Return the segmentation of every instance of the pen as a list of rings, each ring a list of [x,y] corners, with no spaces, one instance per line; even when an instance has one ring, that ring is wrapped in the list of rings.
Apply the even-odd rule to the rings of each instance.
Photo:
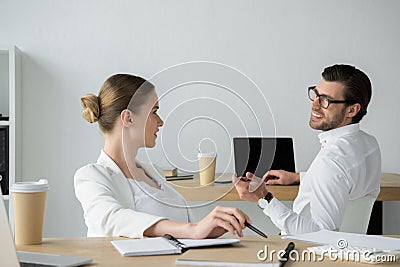
[[[246,221],[245,222],[245,226],[249,228],[249,229],[253,231],[259,235],[265,238],[268,238],[268,236],[258,229]]]
[[[285,264],[289,259],[290,252],[295,248],[295,244],[293,242],[289,242],[289,243],[286,248],[285,251],[284,255],[280,258],[279,263],[280,261],[279,267],[283,267]]]

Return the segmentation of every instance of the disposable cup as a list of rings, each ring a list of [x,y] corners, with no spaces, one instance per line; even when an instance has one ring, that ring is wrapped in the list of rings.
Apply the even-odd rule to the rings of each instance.
[[[41,179],[36,182],[19,182],[12,185],[11,189],[13,201],[14,220],[15,242],[18,245],[29,245],[40,244],[42,243],[43,225],[47,192],[49,188],[47,179]]]
[[[216,153],[198,153],[199,172],[200,180],[200,185],[213,185],[215,178],[216,158]]]

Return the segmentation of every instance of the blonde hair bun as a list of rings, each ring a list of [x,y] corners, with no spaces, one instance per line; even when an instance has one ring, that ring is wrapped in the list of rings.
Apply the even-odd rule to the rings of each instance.
[[[99,100],[97,96],[93,94],[88,94],[82,97],[81,98],[81,102],[82,106],[84,109],[82,115],[89,123],[93,123],[98,121],[100,115],[100,111]]]

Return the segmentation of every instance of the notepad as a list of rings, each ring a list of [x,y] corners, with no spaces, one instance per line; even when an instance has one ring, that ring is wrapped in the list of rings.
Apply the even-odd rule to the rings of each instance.
[[[277,262],[277,255],[275,255],[274,260],[270,259],[266,260],[259,260],[257,254],[258,250],[265,248],[266,244],[265,241],[243,240],[243,242],[232,246],[220,247],[213,249],[191,249],[178,257],[175,262],[176,265],[195,266],[205,266],[238,267],[278,267],[280,262]],[[284,248],[282,242],[277,242],[273,241],[267,245],[277,251]]]
[[[120,240],[115,240],[111,241],[112,245],[124,256],[136,256],[159,255],[176,254],[180,254],[190,248],[226,245],[240,242],[240,239],[227,239],[223,238],[209,239],[203,239],[199,240],[193,239],[176,239],[168,234],[163,237],[147,238],[140,239]]]

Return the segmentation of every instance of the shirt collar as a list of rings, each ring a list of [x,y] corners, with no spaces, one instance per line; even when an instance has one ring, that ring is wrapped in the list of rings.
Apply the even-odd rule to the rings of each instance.
[[[101,152],[97,160],[97,163],[104,166],[110,174],[111,175],[118,173],[124,176],[125,177],[122,171],[121,170],[111,157],[107,155],[104,151],[105,150],[101,150]],[[136,165],[144,170],[149,177],[155,181],[160,184],[156,179],[155,177],[160,178],[164,181],[165,178],[153,165],[148,163],[142,162],[135,160]]]
[[[97,160],[97,163],[102,165],[106,167],[109,171],[111,171],[115,173],[122,173],[122,172],[118,166],[104,151],[105,150],[101,150],[101,152]]]
[[[320,143],[323,144],[335,139],[339,138],[346,135],[354,133],[360,131],[360,127],[358,123],[356,124],[352,124],[344,126],[334,129],[318,134],[319,140],[320,138]]]
[[[110,170],[115,173],[121,173],[122,175],[122,171],[121,170],[111,157],[110,157],[105,153],[103,149],[102,149],[100,154],[97,160],[97,163],[102,165],[106,167],[109,171]],[[136,162],[136,163],[138,167],[142,167],[142,163],[137,161]]]

